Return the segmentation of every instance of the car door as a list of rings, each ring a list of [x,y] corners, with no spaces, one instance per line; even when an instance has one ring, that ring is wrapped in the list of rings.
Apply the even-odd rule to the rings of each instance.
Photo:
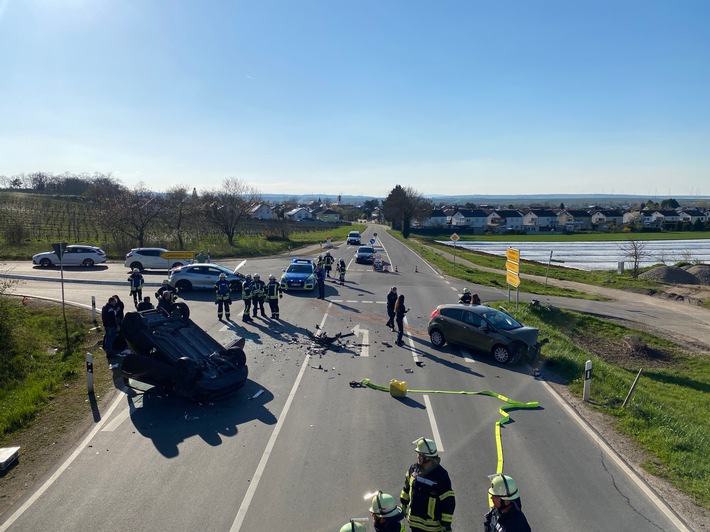
[[[83,259],[81,252],[83,248],[71,247],[67,247],[64,252],[62,258],[62,262],[64,266],[75,266],[80,265]]]
[[[441,320],[439,325],[447,341],[451,343],[460,344],[463,339],[462,331],[463,323],[463,309],[456,307],[454,308],[442,308],[440,312]]]
[[[203,284],[199,286],[206,289],[210,288],[214,288],[215,283],[219,280],[219,275],[226,272],[220,269],[213,266],[202,266],[203,274],[201,278]]]
[[[463,310],[461,334],[462,338],[461,344],[467,347],[485,352],[489,352],[493,346],[494,338],[488,333],[487,323],[479,314],[469,309]]]

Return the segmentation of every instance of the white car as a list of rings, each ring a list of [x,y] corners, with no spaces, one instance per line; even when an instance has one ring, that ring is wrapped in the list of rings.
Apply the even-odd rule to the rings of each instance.
[[[166,270],[193,263],[194,256],[194,252],[172,252],[162,248],[135,248],[130,250],[126,255],[124,266],[131,269],[137,268],[141,271],[145,269],[161,269]],[[163,255],[168,253],[167,257]]]
[[[177,288],[181,292],[188,292],[194,289],[214,289],[214,285],[219,279],[219,275],[224,273],[227,280],[234,289],[241,286],[242,275],[238,273],[236,269],[233,271],[228,268],[217,264],[212,263],[210,264],[195,264],[183,266],[171,270],[168,279],[170,285]]]
[[[64,266],[78,266],[91,267],[97,264],[106,263],[106,254],[101,248],[93,246],[83,245],[70,245],[65,248],[61,261],[54,251],[41,253],[37,254],[32,257],[33,264],[45,267],[49,267],[62,264]]]

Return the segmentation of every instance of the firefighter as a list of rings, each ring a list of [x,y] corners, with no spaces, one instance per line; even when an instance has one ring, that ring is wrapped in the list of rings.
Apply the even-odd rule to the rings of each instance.
[[[362,524],[353,519],[352,519],[340,528],[340,532],[366,532],[366,527]]]
[[[281,285],[276,279],[275,275],[269,275],[269,282],[265,288],[265,293],[270,307],[272,319],[279,319],[279,298],[283,297]]]
[[[373,498],[369,511],[372,513],[375,532],[406,532],[403,509],[397,505],[394,497],[379,490]]]
[[[337,269],[337,270],[339,274],[339,280],[341,285],[344,285],[344,282],[346,270],[346,265],[344,259],[340,258],[338,262]]]
[[[493,506],[484,518],[484,531],[489,532],[530,532],[531,528],[521,509],[521,504],[516,483],[512,477],[501,474],[489,475],[491,482],[488,490]]]
[[[253,321],[250,315],[250,311],[252,299],[252,289],[253,283],[251,274],[247,274],[242,285],[242,297],[244,304],[243,321]]]
[[[171,298],[173,301],[177,298],[178,292],[177,287],[172,287],[169,283],[169,279],[164,279],[160,288],[155,292],[155,296],[158,301],[162,298],[162,294],[167,291],[171,293]]]
[[[462,292],[463,292],[458,301],[459,304],[470,305],[472,301],[472,296],[469,288],[465,287]]]
[[[332,266],[335,260],[330,253],[330,251],[327,251],[324,256],[323,259],[323,265],[326,272],[326,276],[329,277],[331,272]]]
[[[260,274],[256,273],[253,275],[252,292],[252,301],[253,309],[252,307],[253,316],[256,317],[259,310],[262,317],[266,317],[264,306],[265,290],[266,285],[260,278]]]
[[[142,290],[144,283],[144,279],[140,272],[139,268],[134,268],[131,274],[127,279],[130,284],[130,294],[134,301],[134,305],[137,306],[139,301],[142,300]]]
[[[220,321],[222,320],[223,310],[227,320],[230,320],[231,290],[229,282],[226,279],[226,273],[220,273],[219,280],[214,284],[216,296],[215,303],[218,307],[217,314]]]
[[[448,473],[440,464],[436,444],[433,440],[421,437],[413,442],[417,456],[417,462],[410,467],[406,474],[404,486],[400,495],[401,503],[412,532],[430,532],[435,531],[450,532],[452,528],[452,521],[455,508],[455,497]]]

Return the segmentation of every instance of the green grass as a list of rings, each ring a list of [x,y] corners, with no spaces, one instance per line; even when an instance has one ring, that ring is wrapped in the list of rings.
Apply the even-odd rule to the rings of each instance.
[[[672,343],[647,333],[631,330],[617,324],[574,312],[526,305],[513,314],[525,324],[541,328],[541,336],[551,340],[543,349],[546,367],[567,379],[571,393],[582,397],[585,361],[593,360],[593,378],[591,382],[591,399],[598,409],[612,416],[617,429],[640,443],[653,457],[641,465],[651,473],[668,480],[680,490],[688,494],[701,506],[710,509],[710,417],[704,414],[710,411],[710,358],[707,353],[691,353],[683,351]],[[592,342],[598,337],[620,345],[624,336],[630,334],[639,336],[648,347],[665,355],[662,364],[652,360],[623,360],[620,364],[607,362],[604,358],[590,353],[578,345],[580,335]],[[622,405],[639,369],[646,366],[631,398],[624,409]]]

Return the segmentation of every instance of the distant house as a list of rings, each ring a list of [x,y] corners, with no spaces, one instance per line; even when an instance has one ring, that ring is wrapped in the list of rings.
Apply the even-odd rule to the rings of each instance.
[[[473,229],[475,233],[478,231],[483,232],[487,225],[488,219],[488,215],[485,211],[478,209],[474,209],[470,210],[459,210],[451,217],[451,228],[468,228]]]
[[[515,231],[522,231],[523,225],[523,216],[521,212],[517,210],[498,210],[491,212],[488,216],[488,222],[487,222],[489,229],[496,232]]]
[[[428,218],[421,222],[422,227],[447,227],[447,218],[446,214],[443,210],[439,209],[434,209]]]
[[[523,214],[523,229],[527,232],[550,231],[554,231],[557,226],[558,222],[557,214],[553,211],[549,209],[531,209]]]
[[[681,220],[691,224],[695,224],[698,220],[703,224],[708,220],[707,214],[699,209],[693,208],[681,210],[678,214]]]
[[[623,223],[623,214],[620,210],[610,209],[608,210],[597,210],[592,213],[592,226],[598,230],[603,230],[613,226],[620,227]]]
[[[571,232],[574,231],[587,231],[592,229],[592,216],[590,212],[580,209],[562,209],[557,213],[558,225],[564,227],[565,231]]]
[[[263,220],[270,220],[276,218],[276,215],[273,208],[270,206],[265,204],[261,204],[256,206],[251,210],[250,215],[253,218]]]
[[[340,214],[332,209],[325,209],[318,213],[317,217],[320,221],[332,223],[333,222],[338,222],[340,219]]]
[[[671,224],[676,223],[681,220],[680,214],[674,210],[656,210],[651,214],[651,218],[653,222],[660,225],[667,224]]]
[[[309,211],[302,207],[298,207],[300,208],[295,208],[285,213],[285,218],[290,220],[299,221],[311,219],[311,215]]]

